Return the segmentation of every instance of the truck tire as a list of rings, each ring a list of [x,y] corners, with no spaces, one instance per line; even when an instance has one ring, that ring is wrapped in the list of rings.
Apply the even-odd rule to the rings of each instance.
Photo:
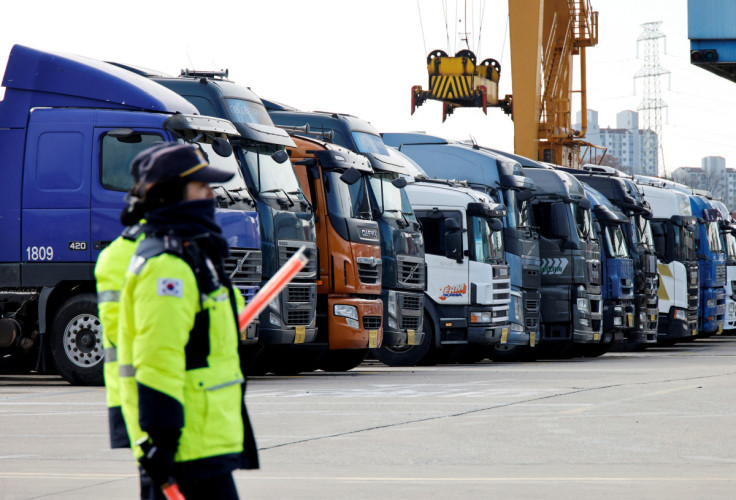
[[[399,347],[385,346],[371,350],[372,355],[377,359],[388,366],[395,367],[415,366],[421,364],[434,364],[435,356],[433,355],[436,350],[434,346],[434,330],[431,318],[425,314],[423,324],[424,336],[421,344],[412,346],[403,346]]]
[[[67,381],[75,385],[92,385],[99,386],[103,385],[103,369],[104,351],[102,345],[102,328],[98,315],[96,296],[91,293],[84,293],[72,297],[63,303],[55,315],[50,333],[50,353],[58,373]]]
[[[348,371],[360,365],[366,357],[368,353],[368,349],[341,349],[327,351],[323,356],[319,363],[319,368],[328,372],[341,372]]]

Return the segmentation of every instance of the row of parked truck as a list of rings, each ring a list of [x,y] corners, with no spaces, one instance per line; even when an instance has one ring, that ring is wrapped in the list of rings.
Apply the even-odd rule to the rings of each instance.
[[[283,374],[314,370],[350,370],[370,355],[393,367],[442,361],[602,355],[618,342],[634,347],[673,342],[736,328],[731,270],[736,270],[736,242],[733,222],[723,203],[663,179],[629,177],[602,167],[563,169],[490,148],[419,133],[380,133],[366,121],[346,114],[302,111],[257,97],[250,89],[229,80],[226,72],[183,71],[179,77],[128,65],[16,46],[11,51],[2,84],[6,93],[0,104],[0,162],[4,181],[0,186],[0,370],[55,370],[71,383],[101,384],[103,355],[93,272],[98,253],[122,231],[119,214],[132,181],[128,169],[132,157],[159,140],[197,142],[212,162],[237,174],[226,184],[216,186],[219,220],[232,249],[226,265],[234,284],[250,299],[293,253],[306,246],[311,261],[243,335],[242,348],[250,353],[248,371]]]

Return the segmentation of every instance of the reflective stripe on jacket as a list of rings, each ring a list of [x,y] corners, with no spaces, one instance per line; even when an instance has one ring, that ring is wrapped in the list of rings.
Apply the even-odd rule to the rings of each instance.
[[[99,317],[102,325],[102,342],[105,355],[103,370],[106,392],[111,448],[124,448],[131,447],[121,409],[119,389],[117,354],[119,315],[119,303],[120,295],[128,265],[143,234],[140,224],[127,230],[100,253],[95,268],[95,274]]]

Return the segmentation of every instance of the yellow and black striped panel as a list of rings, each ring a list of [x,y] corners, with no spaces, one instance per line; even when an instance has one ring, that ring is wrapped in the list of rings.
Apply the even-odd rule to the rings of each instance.
[[[467,99],[473,97],[472,76],[431,76],[429,82],[430,88],[430,92],[434,99]]]

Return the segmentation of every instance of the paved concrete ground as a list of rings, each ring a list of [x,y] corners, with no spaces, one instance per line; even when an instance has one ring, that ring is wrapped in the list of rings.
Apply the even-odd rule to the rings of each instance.
[[[328,499],[613,498],[709,499],[736,498],[736,337],[717,337],[688,344],[633,353],[610,353],[600,358],[520,363],[490,363],[397,369],[370,362],[353,371],[336,374],[319,372],[298,377],[258,377],[250,379],[247,400],[261,452],[262,470],[235,473],[242,499]],[[129,450],[108,450],[103,389],[70,386],[52,376],[5,377],[0,377],[0,499],[114,499],[137,498],[137,476]]]

